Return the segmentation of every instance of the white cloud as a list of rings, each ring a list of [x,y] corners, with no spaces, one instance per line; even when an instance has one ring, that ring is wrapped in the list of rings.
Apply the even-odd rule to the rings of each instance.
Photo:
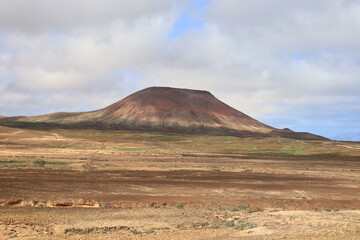
[[[360,110],[357,106],[359,101],[360,51],[360,2],[353,0],[290,1],[286,0],[262,1],[258,0],[212,0],[197,21],[203,20],[202,29],[191,29],[173,39],[168,39],[173,25],[189,1],[164,0],[127,2],[111,0],[99,1],[65,0],[61,1],[9,0],[0,2],[0,81],[1,109],[7,114],[35,114],[61,110],[78,110],[102,107],[144,87],[156,85],[202,89],[209,90],[225,102],[253,116],[262,118],[291,115],[305,119],[307,113],[320,106],[330,112],[344,112],[359,119]],[[327,118],[325,112],[318,112],[323,118]],[[301,109],[302,114],[295,113],[294,109]]]
[[[141,19],[130,25],[125,24],[121,22],[115,22],[102,29],[80,30],[65,35],[57,36],[53,36],[46,33],[35,35],[27,35],[15,33],[6,35],[4,42],[13,51],[12,56],[13,60],[12,63],[5,63],[8,70],[14,72],[14,82],[11,86],[16,89],[33,92],[75,90],[87,89],[94,84],[105,77],[120,69],[138,69],[152,62],[160,52],[162,44],[166,39],[166,34],[171,26],[166,20],[167,16],[162,17],[153,17],[147,20]],[[109,90],[113,86],[108,86]]]
[[[124,21],[135,21],[142,17],[161,15],[165,12],[173,11],[183,5],[181,1],[169,0],[155,0],[151,1],[145,0],[130,1],[124,0],[54,0],[50,1],[32,0],[2,0],[0,3],[0,28],[10,31],[15,31],[29,33],[35,33],[53,31],[65,31],[84,28],[102,27],[117,20]]]

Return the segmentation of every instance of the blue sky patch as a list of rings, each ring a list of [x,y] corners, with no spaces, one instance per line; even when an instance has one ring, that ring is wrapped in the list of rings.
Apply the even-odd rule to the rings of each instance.
[[[211,0],[197,0],[195,1],[190,1],[187,7],[184,9],[176,20],[173,26],[169,35],[168,34],[168,39],[171,40],[175,39],[181,35],[182,35],[191,30],[199,30],[203,29],[203,25],[204,17],[203,18],[205,8],[209,5],[210,1]]]

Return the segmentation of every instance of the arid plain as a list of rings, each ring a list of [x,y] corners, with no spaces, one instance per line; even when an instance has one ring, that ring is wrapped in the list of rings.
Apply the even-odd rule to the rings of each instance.
[[[360,239],[360,143],[313,140],[302,140],[279,138],[243,138],[222,136],[83,129],[42,129],[35,130],[0,126],[0,239],[216,239]]]

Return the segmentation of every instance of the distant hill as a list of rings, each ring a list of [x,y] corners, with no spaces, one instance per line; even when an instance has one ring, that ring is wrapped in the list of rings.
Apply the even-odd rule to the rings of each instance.
[[[282,130],[266,125],[235,109],[220,101],[209,92],[205,91],[173,88],[165,87],[150,87],[132,94],[125,98],[109,106],[99,110],[88,112],[67,113],[63,112],[31,117],[17,117],[1,119],[1,121],[48,123],[74,127],[87,127],[105,129],[122,129],[146,131],[160,131],[192,133],[204,133],[228,135],[243,136],[265,137],[270,136],[280,136],[293,138],[310,139],[327,139],[320,136],[308,133],[296,133],[288,129]]]
[[[346,133],[334,136],[335,137],[332,137],[333,140],[346,141],[360,141],[360,133],[351,132],[347,132],[349,133]]]

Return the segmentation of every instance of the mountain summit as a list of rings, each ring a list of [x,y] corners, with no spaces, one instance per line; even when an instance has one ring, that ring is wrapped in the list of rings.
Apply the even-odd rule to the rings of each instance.
[[[300,133],[295,133],[290,130],[280,130],[264,124],[237,110],[220,101],[209,92],[205,91],[163,87],[151,87],[134,93],[123,99],[109,106],[99,110],[81,113],[56,113],[32,117],[18,117],[12,120],[23,122],[40,122],[57,124],[74,127],[91,127],[111,129],[119,129],[176,132],[195,133],[212,133],[241,136],[280,136],[293,137]],[[312,139],[318,139],[319,136],[310,134]]]
[[[245,131],[267,133],[275,129],[261,123],[242,113],[220,101],[209,92],[205,91],[182,89],[163,87],[151,87],[135,93],[120,101],[110,106],[100,110],[102,117],[102,121],[111,124],[115,124],[124,125],[131,128],[150,128],[168,130],[187,130],[194,131],[204,129],[218,129],[218,128],[241,131]]]

